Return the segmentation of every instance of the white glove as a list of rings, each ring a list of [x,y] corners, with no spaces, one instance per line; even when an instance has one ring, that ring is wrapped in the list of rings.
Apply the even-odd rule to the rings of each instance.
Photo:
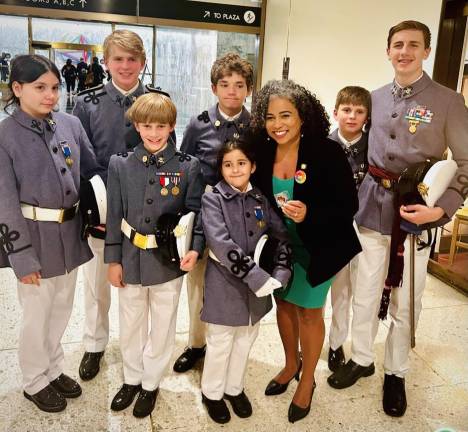
[[[272,294],[275,289],[282,287],[282,284],[276,279],[272,277],[270,277],[255,293],[256,297],[263,297]]]

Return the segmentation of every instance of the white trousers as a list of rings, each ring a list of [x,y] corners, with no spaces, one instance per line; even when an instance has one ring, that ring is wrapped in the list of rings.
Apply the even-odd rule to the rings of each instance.
[[[331,287],[332,320],[329,333],[329,345],[332,350],[336,350],[344,344],[348,336],[350,311],[352,295],[356,281],[359,259],[359,253],[345,266],[337,273]],[[356,223],[352,222],[358,237],[359,233]]]
[[[23,317],[20,331],[18,355],[23,378],[23,388],[26,393],[33,395],[47,386],[62,373],[64,356],[61,340],[69,320],[72,311],[77,273],[77,268],[71,272],[64,275],[40,280],[40,286],[22,283],[18,281],[17,287],[19,301],[23,311]]]
[[[250,350],[254,342],[258,335],[260,323],[258,321],[255,325],[235,327],[212,324],[207,324],[206,341],[207,346],[201,385],[202,392],[207,398],[215,400],[220,400],[225,393],[232,396],[237,396],[244,390],[244,380],[247,363]]]
[[[111,300],[111,296],[110,285],[107,279],[107,275],[108,265],[104,263],[104,240],[98,239],[90,236],[88,240],[89,245],[94,255],[94,257],[83,266],[85,307],[85,316],[83,341],[86,352],[97,352],[104,351],[109,339],[109,311]]]
[[[124,383],[134,385],[141,384],[145,390],[152,391],[157,388],[169,364],[175,343],[177,310],[183,277],[165,283],[149,286],[133,285],[127,284],[126,288],[117,288],[119,293],[120,346],[123,359]],[[151,326],[147,325],[150,318]]]
[[[208,254],[206,250],[204,255],[198,262],[192,271],[189,272],[186,277],[188,303],[189,309],[189,334],[188,347],[200,348],[205,345],[206,324],[200,320],[200,315],[203,304],[203,300],[205,279],[205,272],[208,260]]]
[[[390,249],[390,236],[359,226],[361,244],[363,249],[359,259],[359,264],[352,304],[353,309],[352,332],[352,359],[361,366],[369,366],[374,360],[373,346],[379,323],[378,314],[385,279],[387,274]],[[410,258],[410,242],[408,237],[405,242],[403,282],[401,287],[392,289],[389,311],[390,326],[386,340],[384,365],[385,373],[404,377],[409,369],[410,331]],[[421,301],[425,285],[430,248],[428,247],[419,251],[415,247],[415,326],[417,324],[422,305]]]

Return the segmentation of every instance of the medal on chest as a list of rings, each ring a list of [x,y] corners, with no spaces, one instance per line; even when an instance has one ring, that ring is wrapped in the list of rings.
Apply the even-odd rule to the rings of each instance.
[[[59,145],[65,158],[65,161],[68,167],[70,167],[72,166],[74,161],[73,160],[71,156],[71,151],[70,147],[66,141],[61,141],[60,140]]]
[[[418,105],[409,109],[404,119],[408,120],[409,127],[408,129],[411,134],[415,134],[420,123],[431,123],[434,113],[429,109],[425,106]]]
[[[167,186],[169,185],[170,181],[169,177],[165,176],[161,176],[160,175],[159,180],[161,187],[161,189],[160,194],[163,196],[167,196],[169,192]]]
[[[296,182],[296,183],[301,184],[305,183],[307,176],[305,171],[307,167],[307,165],[305,164],[301,164],[300,169],[296,171],[294,178]]]
[[[254,209],[254,213],[257,220],[257,226],[260,228],[264,228],[266,224],[265,220],[264,219],[264,214],[262,209],[260,206],[256,206]]]
[[[175,177],[171,177],[171,182],[172,180],[173,186],[171,192],[173,196],[175,196],[179,195],[180,191],[180,189],[178,186],[178,185],[180,182],[180,177],[178,176],[173,176]]]

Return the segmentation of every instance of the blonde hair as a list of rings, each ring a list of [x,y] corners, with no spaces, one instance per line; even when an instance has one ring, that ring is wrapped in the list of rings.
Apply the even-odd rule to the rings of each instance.
[[[128,30],[116,30],[105,38],[103,46],[104,52],[104,56],[105,60],[109,60],[112,46],[117,46],[126,51],[131,53],[141,60],[144,64],[146,61],[146,53],[144,47],[143,42],[139,35],[132,31]]]
[[[172,128],[176,122],[177,112],[176,107],[169,97],[163,95],[158,93],[147,93],[137,98],[137,99],[127,111],[126,115],[133,123],[152,123],[169,124]]]

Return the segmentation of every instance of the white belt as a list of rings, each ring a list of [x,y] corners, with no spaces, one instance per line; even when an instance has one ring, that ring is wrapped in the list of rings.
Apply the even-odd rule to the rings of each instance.
[[[211,249],[209,249],[208,255],[215,261],[219,263],[220,263],[220,260],[219,260]]]
[[[158,247],[155,235],[146,235],[138,233],[131,225],[129,225],[125,219],[122,219],[121,226],[121,230],[124,234],[132,243],[132,244],[141,249],[154,249]]]
[[[43,208],[23,203],[21,203],[21,211],[24,217],[31,220],[35,221],[39,221],[52,222],[62,223],[73,218],[76,213],[78,209],[79,202],[76,202],[71,208],[67,209],[55,209]]]

